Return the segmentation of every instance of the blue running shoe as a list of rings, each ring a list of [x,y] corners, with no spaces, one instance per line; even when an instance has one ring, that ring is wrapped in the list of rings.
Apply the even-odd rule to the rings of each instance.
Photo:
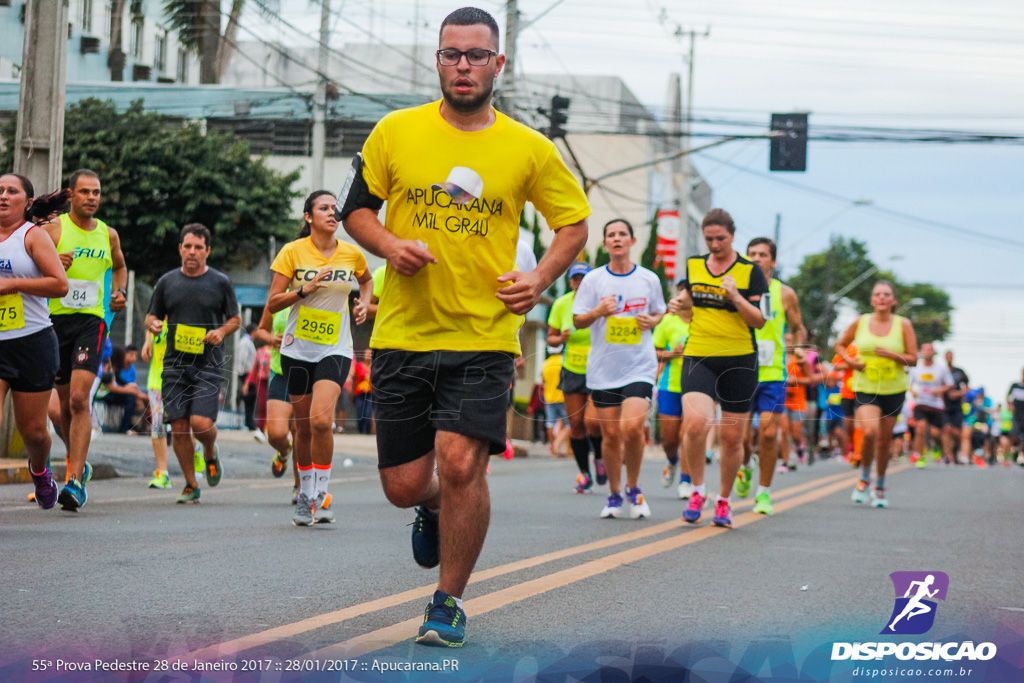
[[[455,598],[439,590],[434,593],[432,601],[426,608],[424,622],[419,629],[416,642],[426,645],[455,648],[463,646],[465,637],[466,616],[464,611],[456,605]]]
[[[702,495],[694,490],[690,496],[688,505],[682,515],[682,519],[687,522],[693,524],[699,521],[708,497]]]
[[[58,501],[61,505],[61,509],[68,511],[76,511],[86,504],[87,498],[85,487],[78,480],[71,478],[58,494]]]
[[[83,485],[91,481],[93,474],[93,467],[88,461],[84,465],[83,475],[82,482]]]
[[[416,508],[417,517],[413,523],[412,538],[412,546],[414,559],[419,566],[429,569],[438,566],[440,558],[438,514],[421,506]]]

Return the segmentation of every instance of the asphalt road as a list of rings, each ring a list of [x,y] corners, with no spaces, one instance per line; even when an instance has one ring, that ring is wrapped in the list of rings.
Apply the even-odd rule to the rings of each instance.
[[[339,522],[304,529],[291,526],[290,479],[274,480],[267,474],[268,449],[237,440],[222,445],[226,476],[218,488],[204,488],[201,505],[174,506],[180,477],[171,491],[148,490],[142,475],[89,483],[89,503],[80,512],[44,511],[24,500],[30,486],[0,486],[0,680],[49,680],[57,661],[185,662],[187,673],[75,674],[61,680],[199,680],[195,661],[259,669],[207,674],[208,680],[429,680],[435,673],[381,672],[383,665],[456,662],[459,670],[447,680],[580,680],[603,668],[606,680],[680,680],[687,670],[691,680],[850,680],[851,662],[827,662],[833,643],[878,640],[893,607],[892,571],[945,571],[951,586],[930,633],[910,640],[995,642],[1000,651],[995,661],[969,664],[974,672],[931,680],[1021,680],[1024,625],[1023,468],[900,468],[889,475],[890,508],[871,509],[849,501],[856,473],[835,460],[775,477],[776,514],[769,518],[750,513],[751,501],[737,501],[732,531],[680,522],[682,502],[660,484],[661,461],[647,459],[641,481],[652,510],[651,520],[598,520],[604,496],[574,494],[572,461],[535,457],[491,461],[492,524],[473,582],[466,591],[467,646],[445,651],[411,643],[438,574],[414,565],[409,548],[411,513],[388,505],[379,487],[374,458],[355,452],[351,467],[336,466],[331,484]],[[141,438],[102,449],[122,473],[149,474],[148,442]]]

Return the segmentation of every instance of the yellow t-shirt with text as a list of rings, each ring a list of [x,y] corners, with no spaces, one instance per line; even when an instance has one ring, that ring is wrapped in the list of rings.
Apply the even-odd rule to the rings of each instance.
[[[497,281],[499,276],[514,269],[520,215],[526,202],[530,200],[554,230],[576,223],[590,215],[586,196],[556,150],[554,144],[539,133],[495,111],[495,123],[483,131],[465,132],[454,128],[440,116],[440,101],[391,113],[378,123],[363,147],[363,177],[371,194],[387,201],[385,227],[401,239],[422,240],[439,262],[427,265],[411,278],[387,268],[370,346],[415,351],[450,350],[481,350],[520,353],[518,331],[522,318],[509,312],[495,294],[504,284]]]

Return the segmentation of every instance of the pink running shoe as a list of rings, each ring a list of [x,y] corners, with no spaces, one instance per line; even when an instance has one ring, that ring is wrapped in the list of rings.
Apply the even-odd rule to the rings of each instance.
[[[704,496],[694,491],[689,499],[689,503],[682,515],[682,519],[687,522],[692,524],[697,523],[700,519],[704,505],[707,500],[706,496]]]
[[[728,501],[724,499],[719,499],[716,504],[715,515],[712,523],[716,526],[728,528],[732,528],[731,514],[730,505]]]

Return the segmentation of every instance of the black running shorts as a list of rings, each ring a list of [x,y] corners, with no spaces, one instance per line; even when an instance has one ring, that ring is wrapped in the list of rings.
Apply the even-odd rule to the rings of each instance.
[[[925,422],[937,429],[942,429],[944,422],[943,409],[931,408],[926,406],[916,405],[913,410],[913,415],[916,425],[920,426]]]
[[[271,377],[268,384],[267,397],[267,401],[275,401],[288,402],[289,400],[287,385],[283,375],[271,372]]]
[[[165,365],[162,373],[164,408],[165,421],[170,422],[195,416],[201,416],[216,421],[218,413],[222,374],[216,367],[206,367]]]
[[[6,382],[12,391],[30,393],[46,392],[52,390],[59,363],[58,358],[58,342],[53,328],[49,327],[18,338],[0,341],[0,379]]]
[[[882,416],[893,417],[897,417],[902,410],[905,398],[905,392],[889,395],[871,394],[860,392],[855,392],[855,406],[858,408],[863,405],[871,405],[878,406],[881,410]]]
[[[340,387],[344,386],[352,360],[344,356],[338,355],[332,355],[315,362],[294,359],[282,354],[281,358],[282,374],[285,380],[288,394],[292,396],[305,396],[311,394],[316,383],[323,380],[334,382]]]
[[[379,468],[384,469],[412,462],[434,450],[436,431],[447,431],[487,442],[490,455],[505,451],[507,409],[509,388],[514,378],[514,355],[506,352],[490,351],[437,351],[419,352],[391,349],[374,351],[371,367],[373,408],[377,434]]]
[[[592,389],[591,394],[595,408],[609,408],[620,407],[626,398],[641,398],[650,401],[653,394],[653,385],[645,382],[635,382],[622,387],[602,390]]]
[[[98,374],[101,363],[102,352],[107,331],[104,319],[91,314],[75,313],[71,314],[52,315],[51,319],[58,342],[59,366],[55,379],[55,385],[65,385],[71,381],[72,370],[85,370],[93,374]]]
[[[563,367],[560,372],[560,382],[557,388],[565,394],[570,394],[589,395],[590,391],[586,385],[586,375],[573,372],[568,370]]]
[[[750,406],[758,385],[758,367],[756,353],[739,356],[719,356],[703,357],[685,356],[681,373],[681,388],[683,394],[693,392],[706,394],[720,403],[723,412],[747,414],[750,410]]]

